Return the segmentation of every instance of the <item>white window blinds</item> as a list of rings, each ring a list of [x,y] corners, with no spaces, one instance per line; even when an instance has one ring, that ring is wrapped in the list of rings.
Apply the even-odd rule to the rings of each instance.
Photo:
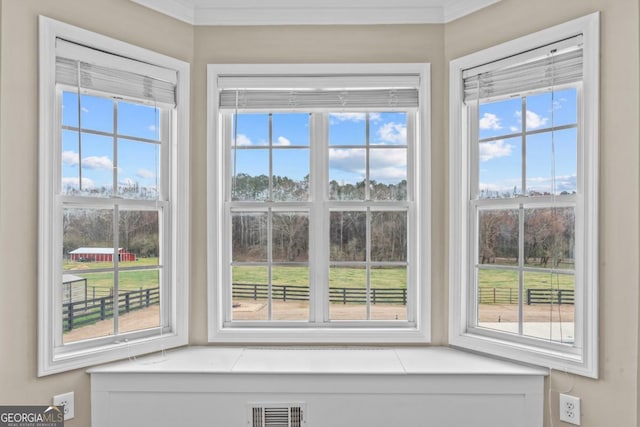
[[[583,80],[583,65],[582,36],[580,35],[556,43],[531,50],[527,52],[463,71],[464,89],[464,101],[485,100],[523,93],[534,90],[574,83]]]
[[[418,75],[351,75],[329,76],[220,76],[218,80],[220,109],[255,110],[303,110],[307,111],[320,110],[383,110],[388,111],[417,109],[419,104],[419,89],[420,80]]]
[[[176,93],[177,75],[175,71],[127,58],[100,51],[60,39],[56,39],[56,82],[85,89],[129,98],[144,102],[167,104],[176,106]]]

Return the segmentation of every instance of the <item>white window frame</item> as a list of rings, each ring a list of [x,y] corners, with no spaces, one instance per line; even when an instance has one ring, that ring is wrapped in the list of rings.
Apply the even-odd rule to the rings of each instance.
[[[595,13],[451,61],[450,66],[450,246],[450,284],[449,341],[451,345],[515,360],[570,372],[593,378],[598,376],[598,137],[599,85],[599,14]],[[562,345],[505,333],[483,333],[473,327],[475,307],[471,253],[471,224],[473,216],[468,209],[473,170],[471,146],[474,131],[471,127],[471,106],[468,110],[463,101],[463,71],[472,68],[515,55],[579,34],[583,34],[583,78],[581,94],[582,104],[578,104],[578,177],[581,187],[576,198],[576,254],[583,268],[576,271],[575,308],[575,346]]]
[[[225,64],[210,64],[207,69],[208,97],[207,111],[208,209],[208,338],[210,342],[239,343],[402,343],[429,342],[430,335],[430,200],[430,64],[265,64],[261,65]],[[408,279],[408,292],[415,297],[415,313],[408,308],[408,315],[414,315],[413,324],[399,327],[391,322],[366,321],[350,323],[344,322],[339,326],[332,324],[325,318],[314,323],[309,322],[304,325],[269,321],[242,326],[228,324],[225,320],[227,313],[224,305],[229,299],[225,286],[228,275],[224,266],[228,264],[224,243],[230,239],[223,234],[227,228],[224,203],[226,175],[230,166],[225,160],[225,148],[222,143],[224,133],[218,101],[218,76],[333,76],[400,75],[404,73],[420,76],[419,98],[420,107],[416,116],[416,142],[408,152],[408,173],[413,173],[408,179],[414,179],[414,206],[409,216],[415,216],[416,234],[407,238],[416,240],[408,244],[416,249],[409,256],[414,268]],[[320,320],[323,312],[328,312],[328,307],[317,304],[309,309]],[[326,156],[310,167],[326,168]],[[311,289],[315,294],[317,303],[325,289]],[[315,187],[322,192],[322,183],[316,182]]]
[[[188,344],[189,228],[189,91],[190,65],[182,61],[45,17],[40,16],[39,25],[39,88],[39,130],[40,134],[39,173],[39,217],[38,330],[38,375],[42,376]],[[162,152],[168,155],[168,161],[161,163],[169,168],[163,171],[169,187],[162,202],[165,219],[163,223],[163,244],[168,255],[162,265],[165,284],[161,284],[161,303],[167,315],[163,322],[167,327],[129,333],[63,345],[58,337],[62,334],[61,289],[58,282],[62,275],[61,255],[62,209],[58,189],[61,177],[60,90],[56,88],[56,38],[77,43],[88,47],[172,70],[177,73],[176,107],[163,117],[171,120],[169,139]]]

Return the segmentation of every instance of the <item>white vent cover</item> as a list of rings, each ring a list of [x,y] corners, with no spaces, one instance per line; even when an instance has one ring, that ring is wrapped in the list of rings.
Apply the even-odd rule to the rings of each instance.
[[[304,404],[296,403],[254,403],[249,405],[249,420],[248,424],[252,427],[302,427],[304,420]]]

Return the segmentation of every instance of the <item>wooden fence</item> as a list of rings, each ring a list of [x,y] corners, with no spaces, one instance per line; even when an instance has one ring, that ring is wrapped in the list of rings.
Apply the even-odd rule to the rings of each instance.
[[[537,304],[574,304],[574,290],[564,289],[526,289],[525,294],[524,303],[528,305]],[[478,289],[478,295],[479,303],[484,304],[517,304],[519,300],[519,294],[518,289],[496,288],[488,288],[484,287]]]
[[[406,305],[407,301],[407,292],[405,288],[375,288],[369,290],[369,297],[372,304],[399,304]],[[364,304],[367,300],[367,290],[362,288],[330,288],[329,293],[329,299],[331,303],[352,304]],[[272,299],[282,301],[309,301],[309,288],[306,286],[288,285],[271,285]],[[255,284],[235,283],[233,286],[233,297],[240,299],[251,299],[255,300],[268,298],[269,286],[265,284]]]
[[[98,321],[107,319],[113,317],[114,305],[114,297],[112,293],[107,290],[100,290],[97,294],[103,294],[109,292],[108,294],[81,301],[64,302],[63,307],[63,328],[65,332]],[[159,288],[149,288],[126,292],[120,292],[117,299],[117,305],[119,314],[123,314],[132,311],[148,307],[152,305],[159,304],[160,296]],[[93,293],[95,296],[95,289]]]

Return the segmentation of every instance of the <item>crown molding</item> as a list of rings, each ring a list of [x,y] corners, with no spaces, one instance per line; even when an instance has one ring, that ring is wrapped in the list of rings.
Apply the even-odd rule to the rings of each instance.
[[[449,22],[495,3],[501,0],[396,0],[391,6],[387,0],[328,0],[312,3],[298,0],[129,0],[192,25],[201,26],[266,25],[326,25],[367,24],[440,24]]]

